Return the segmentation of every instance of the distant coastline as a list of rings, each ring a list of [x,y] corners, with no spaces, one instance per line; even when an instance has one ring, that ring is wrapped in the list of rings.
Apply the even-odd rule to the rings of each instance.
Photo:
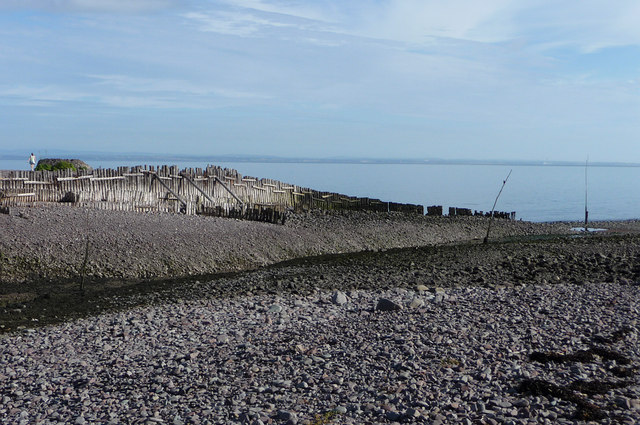
[[[492,165],[515,166],[575,166],[584,167],[585,161],[518,160],[510,159],[480,159],[476,160],[466,159],[422,158],[378,158],[356,157],[330,157],[324,158],[302,157],[288,157],[261,155],[188,155],[141,153],[117,153],[53,150],[40,153],[39,157],[56,157],[77,158],[87,161],[118,161],[129,162],[134,161],[172,163],[172,161],[185,162],[217,163],[224,162],[254,163],[331,164],[380,164],[443,165]],[[612,162],[596,162],[589,162],[589,167],[640,167],[640,163]],[[11,160],[21,160],[25,159],[24,151],[0,151],[0,159]]]

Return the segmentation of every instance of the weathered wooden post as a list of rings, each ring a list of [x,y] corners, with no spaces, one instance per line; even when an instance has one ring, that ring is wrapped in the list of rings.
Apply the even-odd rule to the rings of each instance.
[[[499,197],[503,190],[504,186],[505,186],[508,179],[512,172],[512,170],[511,169],[509,173],[503,182],[503,184],[495,200],[491,211],[491,215],[488,226],[486,235],[483,241],[484,244],[487,244],[488,242],[489,235],[491,226],[493,219],[495,207],[497,203]]]
[[[588,230],[588,202],[587,204],[588,198],[588,180],[587,176],[588,164],[588,157],[585,164],[585,214],[584,231],[587,232]]]

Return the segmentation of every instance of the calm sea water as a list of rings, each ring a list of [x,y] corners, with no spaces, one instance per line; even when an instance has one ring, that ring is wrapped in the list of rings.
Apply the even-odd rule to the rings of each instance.
[[[387,201],[427,205],[443,205],[446,211],[451,206],[490,211],[496,196],[509,171],[513,171],[498,201],[497,211],[516,211],[518,218],[534,221],[584,220],[585,167],[544,166],[460,165],[386,164],[333,164],[224,162],[215,165],[236,169],[242,174],[260,178],[271,178],[323,191],[331,191],[349,195],[376,198]],[[640,218],[640,167],[594,167],[588,168],[588,197],[589,217],[593,220],[617,220]],[[0,160],[0,169],[27,169],[26,160]],[[92,167],[110,168],[125,165],[140,165],[136,162],[88,161]],[[205,162],[179,162],[174,164],[180,167],[207,167]]]

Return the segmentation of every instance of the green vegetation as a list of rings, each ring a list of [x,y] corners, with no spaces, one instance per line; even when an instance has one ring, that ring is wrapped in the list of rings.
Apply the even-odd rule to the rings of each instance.
[[[460,365],[460,361],[454,358],[443,358],[440,363],[441,366],[444,367],[450,368],[455,367]]]
[[[338,412],[334,411],[329,411],[324,413],[316,415],[311,423],[313,425],[325,425],[330,423],[338,416]]]
[[[39,163],[35,169],[35,171],[42,171],[40,170],[49,171],[62,170],[67,169],[71,169],[75,171],[77,171],[76,167],[75,167],[71,162],[67,161],[62,160],[64,161],[59,161],[54,164],[54,165]]]

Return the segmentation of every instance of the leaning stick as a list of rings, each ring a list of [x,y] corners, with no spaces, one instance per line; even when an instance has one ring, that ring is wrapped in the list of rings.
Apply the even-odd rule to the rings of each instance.
[[[511,169],[509,173],[503,182],[502,186],[494,202],[491,212],[490,220],[488,226],[486,235],[483,241],[484,244],[488,243],[488,240],[492,222],[494,217],[494,213],[495,209],[498,199],[502,192],[506,183],[512,172],[512,170]]]

